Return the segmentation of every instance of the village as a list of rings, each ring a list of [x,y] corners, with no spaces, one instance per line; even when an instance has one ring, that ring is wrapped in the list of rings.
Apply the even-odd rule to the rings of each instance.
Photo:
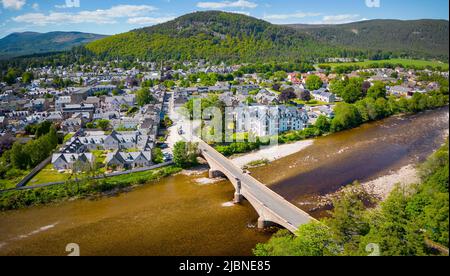
[[[171,132],[167,128],[177,129],[177,121],[171,120],[176,109],[185,106],[191,99],[215,96],[224,106],[236,108],[241,111],[235,114],[235,133],[251,133],[258,138],[291,131],[301,130],[315,124],[320,115],[333,119],[335,103],[345,101],[332,90],[333,81],[363,77],[366,90],[378,83],[383,84],[389,96],[410,98],[416,93],[423,94],[440,89],[436,81],[423,81],[418,76],[438,74],[448,80],[448,72],[434,72],[430,70],[417,70],[401,68],[382,68],[358,69],[346,74],[338,74],[319,68],[306,72],[287,72],[283,71],[245,74],[241,70],[244,65],[229,66],[223,65],[212,65],[203,61],[185,63],[177,69],[155,63],[137,61],[140,68],[124,69],[113,63],[80,66],[29,68],[26,81],[22,75],[12,83],[0,83],[0,141],[2,153],[11,148],[14,142],[27,143],[35,137],[26,130],[44,122],[49,122],[56,127],[60,136],[64,137],[63,141],[47,160],[55,174],[71,173],[97,167],[98,172],[107,173],[150,167],[158,163],[171,162],[172,150],[166,141]],[[261,114],[267,115],[272,107],[277,107],[277,115],[263,121]],[[277,124],[276,132],[267,126]]]

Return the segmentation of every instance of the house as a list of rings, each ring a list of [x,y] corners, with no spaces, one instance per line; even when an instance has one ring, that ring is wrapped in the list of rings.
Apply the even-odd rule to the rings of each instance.
[[[72,102],[71,96],[61,96],[56,100],[55,101],[55,109],[59,111],[61,111],[64,105],[69,104]]]
[[[6,116],[0,116],[0,128],[3,128],[8,125],[8,120]]]
[[[57,153],[52,155],[52,161],[53,167],[57,170],[79,170],[84,171],[85,166],[90,166],[94,163],[94,158],[93,154],[89,153]]]
[[[66,144],[65,149],[71,152],[82,152],[88,150],[96,150],[100,149],[109,150],[118,150],[137,149],[143,151],[150,151],[154,145],[153,139],[149,136],[144,134],[139,131],[126,131],[122,132],[114,131],[111,134],[107,135],[102,131],[93,131],[89,132],[85,132],[84,134],[74,138],[68,143]]]
[[[106,97],[105,100],[103,107],[108,110],[120,110],[122,106],[127,105],[125,106],[130,106],[130,107],[135,105],[135,100],[136,98],[134,94],[126,94],[128,95],[118,96]]]
[[[259,91],[259,93],[255,96],[255,100],[259,103],[265,105],[277,104],[278,102],[278,96],[276,93],[268,91],[269,90],[263,89]]]
[[[87,97],[85,101],[84,100],[84,104],[90,105],[94,105],[95,108],[99,108],[100,106],[100,98],[94,96],[92,97]]]
[[[83,125],[89,121],[90,114],[86,113],[76,113],[72,115],[72,117],[67,119],[63,121],[61,125],[64,131],[73,132],[74,132],[82,128]]]
[[[413,91],[413,89],[409,87],[403,86],[394,86],[392,87],[387,87],[388,93],[392,95],[401,96],[408,96],[412,95]]]
[[[312,95],[316,100],[328,103],[333,103],[336,101],[336,97],[333,93],[327,92],[328,91],[324,88],[320,88],[319,90],[315,90],[311,93]]]
[[[142,167],[147,167],[152,165],[152,158],[151,151],[127,152],[121,152],[117,150],[116,151],[108,153],[105,161],[108,167],[124,169],[132,169]]]
[[[287,78],[289,82],[290,82],[295,85],[300,84],[302,83],[299,77],[299,74],[297,73],[289,73]]]
[[[63,108],[62,109],[62,113],[65,119],[66,118],[70,118],[73,114],[78,113],[86,113],[90,114],[90,117],[91,119],[95,111],[95,106],[92,104],[86,104],[82,103],[80,104],[65,104]]]
[[[333,106],[323,105],[319,106],[311,107],[308,107],[308,111],[315,114],[319,116],[323,115],[329,118],[333,118],[334,116]]]
[[[54,111],[56,112],[49,112],[48,116],[45,119],[52,122],[57,123],[62,122],[64,118],[63,117],[62,113],[58,111]]]
[[[252,106],[241,106],[235,109],[236,132],[247,132],[259,137],[276,135],[283,132],[295,130],[300,130],[306,127],[309,119],[305,111],[294,107],[281,105],[281,106],[250,105]]]

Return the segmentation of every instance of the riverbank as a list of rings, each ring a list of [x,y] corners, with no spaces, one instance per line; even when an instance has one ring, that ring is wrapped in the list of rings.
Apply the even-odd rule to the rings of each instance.
[[[355,192],[361,193],[367,201],[374,202],[378,202],[386,200],[393,190],[398,186],[406,188],[412,185],[420,182],[419,172],[416,164],[411,164],[400,168],[400,169],[379,177],[373,180],[358,184],[357,186],[345,186],[335,192],[321,196],[318,196],[313,200],[317,202],[315,208],[316,210],[323,209],[333,209],[333,200],[338,199],[343,196],[343,194],[354,188]]]
[[[65,184],[50,186],[46,186],[34,189],[22,190],[14,190],[0,193],[0,210],[3,211],[17,209],[34,206],[81,198],[95,197],[99,197],[107,195],[117,194],[132,189],[137,186],[143,185],[177,173],[182,170],[174,165],[170,166],[148,171],[132,173],[133,174],[115,176],[103,179],[84,179],[77,181],[69,181]]]
[[[243,154],[236,155],[231,157],[231,160],[238,166],[242,168],[250,163],[261,160],[267,160],[268,162],[272,162],[286,157],[293,154],[297,153],[314,144],[314,140],[304,140],[302,141],[294,142],[294,143],[261,147],[261,149],[251,152]]]

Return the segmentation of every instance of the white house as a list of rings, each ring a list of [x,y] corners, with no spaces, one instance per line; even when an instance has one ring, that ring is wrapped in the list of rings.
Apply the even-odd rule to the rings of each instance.
[[[303,110],[298,109],[294,107],[280,106],[273,106],[255,105],[253,106],[244,106],[237,108],[235,112],[236,130],[238,132],[248,132],[258,137],[260,137],[276,135],[283,132],[295,130],[300,130],[305,128],[309,119],[307,113]]]
[[[88,166],[92,165],[94,161],[94,157],[93,154],[89,153],[80,153],[82,154],[74,153],[57,153],[52,155],[52,163],[55,169],[58,170],[72,170],[74,169],[74,165],[78,161],[83,167],[84,165]],[[80,169],[84,169],[82,168],[77,168]]]
[[[336,101],[336,97],[333,93],[327,92],[325,88],[320,88],[319,90],[315,90],[311,93],[312,95],[316,100],[328,103],[333,103]]]
[[[151,151],[129,152],[121,152],[116,150],[116,151],[108,153],[105,161],[108,167],[114,167],[124,169],[131,169],[141,167],[146,167],[152,165],[152,160]]]

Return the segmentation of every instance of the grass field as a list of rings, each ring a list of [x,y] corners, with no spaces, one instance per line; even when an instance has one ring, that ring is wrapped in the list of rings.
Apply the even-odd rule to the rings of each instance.
[[[6,189],[13,188],[31,171],[27,170],[23,170],[11,169],[8,176],[4,178],[0,179],[0,189]]]
[[[69,179],[70,175],[69,173],[60,173],[54,169],[52,164],[49,164],[45,167],[27,183],[27,186],[31,186],[41,184],[53,182],[56,182],[65,181]]]
[[[332,67],[332,68],[343,65],[347,66],[350,65],[356,65],[362,67],[366,67],[372,64],[390,63],[395,64],[401,64],[405,67],[411,66],[422,67],[432,66],[433,68],[440,67],[445,70],[449,70],[449,64],[438,61],[413,60],[407,59],[391,59],[389,60],[381,60],[377,61],[369,60],[360,62],[338,63],[324,63],[320,65],[328,65]]]

